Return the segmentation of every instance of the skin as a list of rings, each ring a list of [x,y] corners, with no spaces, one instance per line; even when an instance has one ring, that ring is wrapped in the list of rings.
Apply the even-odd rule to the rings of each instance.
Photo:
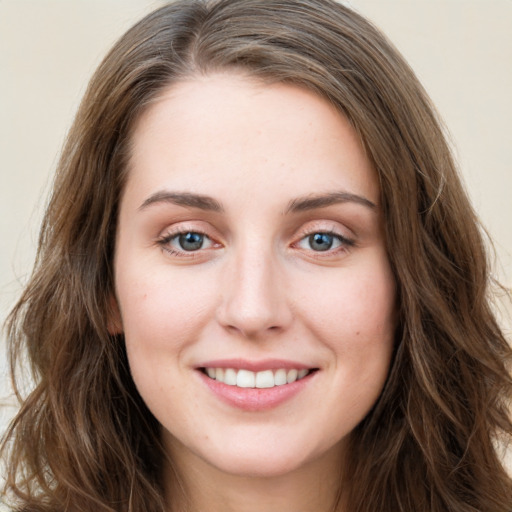
[[[384,240],[377,178],[351,126],[330,104],[309,91],[287,84],[264,85],[241,75],[226,73],[192,78],[169,87],[146,109],[135,127],[128,178],[120,206],[115,259],[116,298],[120,315],[109,322],[113,331],[124,332],[131,371],[140,394],[162,426],[162,437],[187,495],[190,510],[292,512],[330,510],[339,485],[344,456],[351,431],[365,417],[380,395],[389,369],[395,329],[395,284],[390,268]],[[202,362],[229,358],[258,361],[270,358],[289,360],[317,369],[297,394],[269,410],[247,411],[221,401],[205,384],[205,377],[197,368]],[[204,233],[201,249],[183,251],[178,233]],[[208,196],[207,204],[176,204],[176,192]],[[315,233],[331,233],[332,247],[322,252],[308,237]],[[305,200],[335,193],[341,193],[317,204]],[[174,495],[171,471],[167,477],[167,491]]]

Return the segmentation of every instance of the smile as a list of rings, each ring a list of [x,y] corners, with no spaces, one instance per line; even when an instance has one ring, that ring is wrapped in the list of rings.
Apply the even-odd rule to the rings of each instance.
[[[267,370],[255,372],[245,369],[223,368],[207,367],[201,369],[209,378],[223,383],[230,386],[235,386],[241,388],[260,388],[258,389],[271,388],[290,384],[305,377],[314,370],[306,369],[285,369]]]

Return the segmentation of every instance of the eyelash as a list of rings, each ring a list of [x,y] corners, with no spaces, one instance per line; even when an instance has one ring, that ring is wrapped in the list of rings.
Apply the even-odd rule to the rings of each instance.
[[[182,236],[189,234],[196,234],[201,236],[205,239],[211,240],[212,246],[216,245],[212,238],[202,231],[198,230],[185,229],[164,235],[156,241],[159,246],[170,255],[174,257],[189,258],[196,258],[203,249],[203,246],[197,250],[185,251],[187,250],[177,250],[170,245],[172,241]]]
[[[207,250],[216,245],[221,246],[216,242],[202,230],[183,229],[183,230],[173,232],[160,237],[156,242],[159,246],[171,256],[181,258],[195,258],[205,250]],[[324,258],[338,254],[340,252],[346,252],[352,247],[356,245],[355,241],[340,234],[332,230],[326,230],[318,229],[316,230],[309,230],[302,232],[299,239],[291,245],[298,248],[299,244],[307,239],[316,235],[322,235],[331,237],[339,242],[339,246],[333,249],[330,247],[324,250],[303,249],[313,254],[315,258]],[[171,242],[186,234],[192,234],[199,235],[205,239],[209,240],[212,245],[206,249],[202,247],[196,250],[178,250],[170,246]]]
[[[352,247],[356,245],[354,240],[348,238],[333,230],[326,230],[319,229],[315,230],[308,230],[303,232],[299,240],[292,245],[297,246],[302,242],[316,235],[322,235],[331,237],[339,242],[339,246],[334,248],[330,247],[323,251],[321,250],[316,251],[311,248],[307,252],[311,252],[314,257],[317,258],[331,257],[341,252],[347,252]]]

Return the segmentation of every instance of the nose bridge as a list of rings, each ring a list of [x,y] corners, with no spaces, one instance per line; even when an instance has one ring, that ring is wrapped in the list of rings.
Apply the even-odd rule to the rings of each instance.
[[[245,243],[234,251],[227,267],[223,288],[222,301],[219,311],[219,320],[224,326],[237,331],[246,336],[254,336],[272,330],[283,329],[288,323],[291,317],[286,300],[286,294],[278,257],[268,245],[264,248],[264,243],[256,243]]]

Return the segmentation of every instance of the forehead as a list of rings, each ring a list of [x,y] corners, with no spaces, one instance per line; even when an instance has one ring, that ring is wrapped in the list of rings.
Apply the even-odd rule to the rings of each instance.
[[[279,187],[301,195],[314,188],[337,189],[341,187],[352,192],[364,192],[372,202],[378,202],[379,189],[374,171],[365,155],[357,135],[347,120],[327,101],[310,91],[293,85],[280,83],[266,85],[241,75],[227,73],[194,78],[174,84],[163,90],[156,100],[146,108],[136,124],[133,134],[127,188],[148,194],[164,186],[196,192],[215,194],[228,186],[233,193],[236,187],[239,193],[258,192],[265,193],[265,189]]]

